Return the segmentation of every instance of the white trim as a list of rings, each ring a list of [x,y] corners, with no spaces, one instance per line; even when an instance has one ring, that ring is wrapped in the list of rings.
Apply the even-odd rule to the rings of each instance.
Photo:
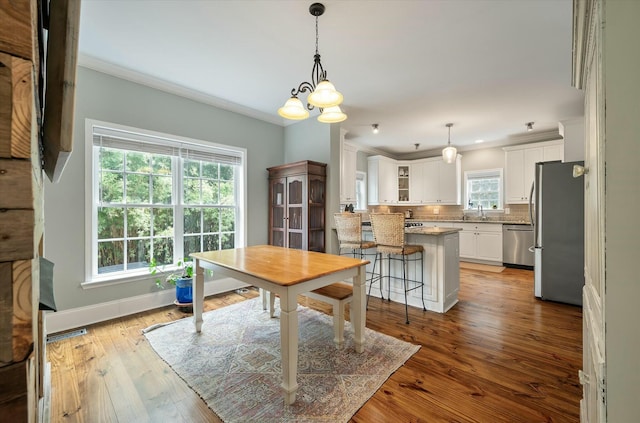
[[[161,291],[103,303],[55,312],[49,312],[45,314],[47,333],[55,333],[65,331],[79,327],[113,319],[173,304],[175,297],[175,290],[167,289]],[[244,287],[248,285],[232,278],[224,278],[205,283],[204,295],[208,296],[230,291]]]
[[[158,90],[225,110],[281,126],[285,126],[290,123],[276,115],[267,113],[232,102],[170,82],[148,75],[143,74],[99,59],[85,54],[78,54],[78,65],[83,67]]]

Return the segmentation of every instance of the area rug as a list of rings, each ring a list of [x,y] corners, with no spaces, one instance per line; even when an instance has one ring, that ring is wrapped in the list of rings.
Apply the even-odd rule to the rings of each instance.
[[[460,261],[460,268],[472,270],[477,270],[495,273],[500,273],[506,269],[502,266],[490,265],[476,263]]]
[[[332,317],[298,305],[299,333],[298,391],[294,405],[285,405],[281,388],[280,321],[278,317],[270,318],[259,299],[252,299],[203,314],[202,332],[197,334],[191,317],[143,332],[154,349],[224,422],[347,422],[393,373],[407,361],[420,347],[368,329],[365,330],[366,339],[365,352],[357,354],[353,347],[351,324],[345,322],[345,347],[339,351],[333,342]]]

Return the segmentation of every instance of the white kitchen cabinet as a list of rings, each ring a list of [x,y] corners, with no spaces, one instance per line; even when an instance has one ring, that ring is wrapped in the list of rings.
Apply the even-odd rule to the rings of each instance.
[[[460,258],[472,261],[485,262],[490,262],[493,264],[502,263],[503,258],[502,243],[502,224],[490,223],[457,223],[451,226],[463,229],[460,232]]]
[[[505,152],[505,194],[504,196],[506,204],[528,204],[531,186],[535,178],[535,163],[539,162],[561,160],[563,159],[564,149],[562,140],[508,147],[502,148]]]
[[[342,140],[342,144],[340,162],[341,167],[340,178],[340,203],[356,203],[356,174],[357,152],[357,148],[351,144],[347,143]]]
[[[368,201],[369,205],[388,205],[397,203],[397,176],[398,166],[395,160],[382,156],[370,156],[368,159]]]
[[[456,160],[453,164],[448,164],[443,161],[441,157],[426,159],[412,163],[412,171],[415,176],[412,180],[413,191],[414,193],[411,203],[416,204],[455,205],[461,204],[461,155],[458,155]]]

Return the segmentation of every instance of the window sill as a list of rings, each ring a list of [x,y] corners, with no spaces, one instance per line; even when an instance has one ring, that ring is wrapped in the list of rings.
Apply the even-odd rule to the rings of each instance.
[[[81,283],[80,286],[84,289],[100,288],[106,286],[119,285],[125,283],[137,282],[139,281],[152,279],[156,276],[148,273],[139,273],[127,275],[120,275],[116,276],[112,275],[104,276],[99,276]]]

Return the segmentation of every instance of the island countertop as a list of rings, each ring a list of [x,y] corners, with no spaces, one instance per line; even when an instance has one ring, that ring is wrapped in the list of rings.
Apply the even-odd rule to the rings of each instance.
[[[462,230],[461,228],[447,227],[439,227],[416,226],[412,227],[408,227],[404,229],[405,234],[412,234],[435,235],[433,236],[441,235],[445,235],[458,232]],[[371,227],[363,226],[362,231],[365,232],[372,232]]]

